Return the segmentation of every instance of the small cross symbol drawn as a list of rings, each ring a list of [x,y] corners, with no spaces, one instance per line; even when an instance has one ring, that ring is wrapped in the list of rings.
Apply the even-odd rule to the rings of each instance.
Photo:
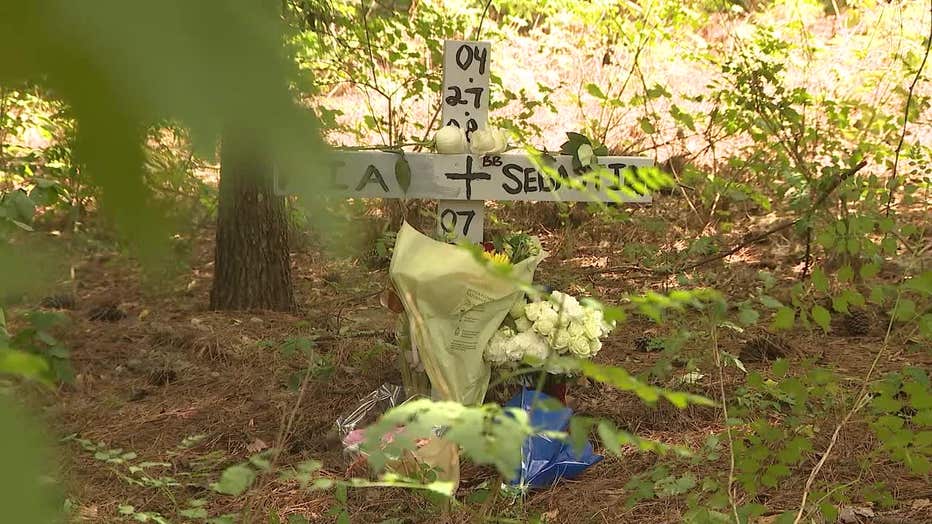
[[[473,160],[473,156],[467,156],[465,173],[446,173],[444,174],[447,179],[454,180],[466,180],[466,200],[471,200],[472,192],[472,180],[491,180],[491,174],[483,172],[472,172]]]

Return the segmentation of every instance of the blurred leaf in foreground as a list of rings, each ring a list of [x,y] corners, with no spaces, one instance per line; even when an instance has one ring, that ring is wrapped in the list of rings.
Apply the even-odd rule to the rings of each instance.
[[[39,0],[0,3],[0,48],[4,49],[4,59],[0,63],[0,85],[38,84],[68,105],[77,123],[76,158],[82,173],[101,189],[101,206],[142,256],[166,255],[167,227],[144,182],[144,141],[148,127],[163,121],[174,121],[189,129],[197,151],[212,156],[221,130],[228,127],[248,129],[271,155],[278,170],[292,172],[310,167],[321,148],[315,122],[309,111],[298,106],[291,91],[295,67],[283,48],[284,36],[277,3],[240,0],[169,0],[153,3],[116,1],[72,2],[68,0]]]

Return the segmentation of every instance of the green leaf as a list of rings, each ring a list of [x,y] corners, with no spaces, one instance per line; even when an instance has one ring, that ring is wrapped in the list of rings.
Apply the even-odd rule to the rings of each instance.
[[[244,464],[239,464],[227,468],[221,475],[219,482],[212,484],[211,488],[219,493],[230,495],[238,496],[245,492],[252,484],[255,480],[256,474],[254,470]]]
[[[923,295],[932,295],[932,271],[926,271],[919,275],[906,280],[903,284],[904,289],[915,291]]]
[[[874,277],[879,273],[881,268],[879,263],[872,262],[865,264],[859,269],[859,273],[862,279],[867,280]]]
[[[829,311],[825,308],[819,305],[815,305],[811,310],[811,314],[813,319],[825,332],[829,332],[830,326],[831,316]]]
[[[39,355],[37,355],[18,350],[6,348],[0,348],[0,375],[7,374],[38,381],[48,384],[49,363]]]
[[[824,272],[821,268],[817,268],[812,271],[811,280],[815,289],[823,293],[828,291],[829,287],[829,282],[827,277]]]
[[[824,248],[828,250],[832,248],[835,244],[836,239],[834,231],[830,229],[826,229],[821,231],[816,237],[816,242]]]
[[[741,323],[746,326],[750,326],[754,324],[758,321],[760,315],[757,310],[749,307],[744,307],[739,310],[738,318]]]
[[[680,495],[689,491],[697,485],[696,477],[691,473],[687,473],[680,477],[675,479],[671,478],[663,479],[659,484],[658,496],[673,496]]]
[[[825,519],[826,522],[836,522],[838,518],[839,512],[838,508],[834,505],[827,502],[822,502],[819,507],[820,511]]]
[[[334,481],[329,478],[319,478],[314,481],[311,487],[312,490],[325,490],[329,489],[334,485]]]
[[[592,96],[599,99],[606,99],[607,97],[601,89],[596,84],[592,83],[588,83],[585,87],[586,91]]]
[[[853,279],[854,273],[853,269],[850,265],[846,264],[839,269],[836,275],[839,281],[843,282],[847,282]]]
[[[897,413],[903,406],[902,402],[898,401],[894,397],[887,395],[880,395],[871,401],[871,406],[876,410],[883,413]]]
[[[848,253],[856,255],[860,252],[860,239],[853,237],[848,237],[846,244],[846,248]]]
[[[180,516],[188,518],[205,519],[209,516],[207,510],[201,507],[196,508],[192,508],[181,510],[179,513]]]
[[[639,119],[639,125],[643,132],[650,135],[655,133],[656,129],[654,125],[649,118],[645,116]]]
[[[675,104],[671,104],[670,113],[673,118],[678,122],[682,124],[690,130],[694,132],[696,131],[694,120],[690,114],[683,111]]]
[[[771,371],[774,376],[780,378],[785,377],[789,369],[789,362],[787,359],[779,358],[772,364]]]
[[[601,421],[598,425],[597,430],[601,441],[608,451],[618,456],[622,456],[621,449],[621,441],[618,437],[617,430],[610,424],[606,421]]]
[[[907,299],[900,299],[897,303],[894,310],[890,312],[894,318],[899,321],[904,322],[911,320],[916,313],[916,304],[913,300]]]
[[[411,167],[402,153],[396,161],[394,168],[395,177],[403,193],[407,194],[409,188],[411,183]]]
[[[781,307],[776,313],[774,317],[773,324],[774,329],[781,330],[789,329],[793,327],[795,319],[795,312],[792,308],[786,307]]]
[[[843,293],[835,297],[832,297],[832,305],[833,309],[837,312],[844,313],[848,313],[848,301],[846,295]]]
[[[897,241],[894,237],[888,236],[881,241],[881,248],[885,255],[890,256],[895,256],[897,252]]]
[[[778,309],[784,306],[783,305],[782,302],[768,295],[761,295],[759,299],[762,304],[766,307],[773,309]]]

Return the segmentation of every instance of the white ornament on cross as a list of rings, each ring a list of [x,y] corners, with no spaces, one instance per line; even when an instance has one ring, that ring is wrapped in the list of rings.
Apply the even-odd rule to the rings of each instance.
[[[341,151],[334,153],[325,178],[327,186],[324,191],[351,198],[410,198],[438,200],[438,230],[443,236],[464,237],[476,243],[483,241],[484,205],[485,200],[555,201],[650,202],[650,195],[636,195],[617,186],[624,182],[623,169],[653,166],[652,158],[598,156],[598,163],[606,168],[605,175],[593,180],[591,175],[580,181],[584,189],[567,188],[557,180],[539,172],[536,161],[525,154],[476,155],[469,154],[404,153],[411,175],[409,188],[405,192],[394,175],[399,153],[380,151]],[[486,128],[489,108],[490,42],[448,40],[444,42],[442,125],[453,125],[465,130],[468,141],[474,131]],[[553,167],[565,179],[582,176],[574,172],[571,156],[557,155]],[[276,194],[290,194],[286,178],[276,177]]]

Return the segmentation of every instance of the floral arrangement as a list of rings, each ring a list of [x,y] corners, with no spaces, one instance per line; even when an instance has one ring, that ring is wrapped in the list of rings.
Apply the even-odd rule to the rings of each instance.
[[[517,233],[498,238],[493,242],[487,242],[483,243],[483,257],[493,263],[502,264],[515,264],[527,259],[540,255],[542,247],[538,238],[524,233]]]
[[[579,358],[591,358],[599,352],[602,346],[602,339],[609,334],[614,327],[614,322],[607,322],[600,306],[594,302],[580,303],[576,298],[558,291],[554,291],[545,299],[529,302],[522,299],[510,310],[508,318],[493,336],[485,352],[485,360],[493,366],[513,366],[522,362],[540,366],[552,355],[570,355]],[[547,369],[560,374],[561,370]]]

